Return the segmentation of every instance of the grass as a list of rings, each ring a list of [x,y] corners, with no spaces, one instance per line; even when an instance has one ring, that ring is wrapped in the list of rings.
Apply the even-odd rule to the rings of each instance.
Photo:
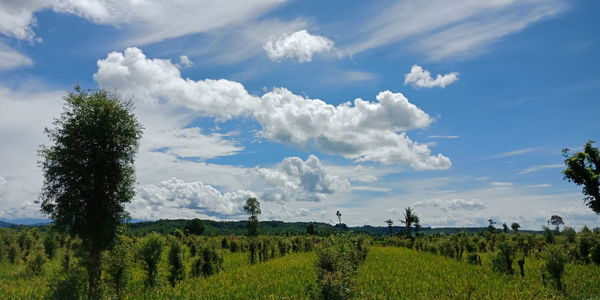
[[[491,270],[487,256],[483,255],[483,266],[478,266],[428,253],[417,252],[409,249],[392,247],[377,247],[372,247],[366,260],[359,268],[358,280],[360,288],[360,298],[367,299],[600,299],[600,267],[594,266],[568,265],[565,272],[565,281],[567,288],[566,295],[556,292],[549,286],[544,286],[541,276],[541,262],[532,258],[526,258],[525,271],[526,276],[522,278],[518,275],[511,276],[495,273]]]
[[[359,299],[600,299],[600,266],[568,264],[565,271],[566,294],[557,293],[550,285],[544,286],[541,277],[541,261],[528,257],[525,266],[526,277],[502,275],[491,271],[488,255],[482,254],[483,266],[470,265],[465,262],[404,248],[372,246],[366,259],[359,268],[357,276]],[[254,265],[248,265],[248,253],[230,253],[226,250],[223,271],[211,277],[187,278],[172,289],[164,279],[166,274],[161,274],[163,280],[159,287],[148,289],[143,285],[144,274],[139,265],[134,266],[132,281],[125,293],[125,299],[308,299],[307,288],[315,282],[314,253],[293,254]],[[13,265],[5,261],[0,262],[0,299],[42,299],[47,292],[50,280],[59,270],[58,258],[45,265],[45,276],[24,276],[24,264]]]

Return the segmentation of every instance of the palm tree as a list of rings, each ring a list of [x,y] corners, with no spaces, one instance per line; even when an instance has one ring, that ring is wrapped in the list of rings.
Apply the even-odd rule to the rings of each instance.
[[[404,220],[399,220],[402,222],[401,223],[405,224],[405,233],[409,238],[411,235],[411,228],[412,224],[417,223],[419,222],[419,218],[416,214],[412,209],[411,207],[406,207],[408,208],[405,208],[404,216]]]

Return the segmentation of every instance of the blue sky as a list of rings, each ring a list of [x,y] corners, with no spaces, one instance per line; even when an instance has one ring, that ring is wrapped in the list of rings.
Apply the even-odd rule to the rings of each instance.
[[[383,225],[383,220],[400,218],[402,208],[413,206],[426,226],[482,226],[492,217],[501,223],[520,222],[524,228],[539,229],[552,214],[561,214],[569,226],[597,225],[600,218],[583,204],[580,188],[563,180],[561,148],[579,149],[588,139],[598,140],[600,80],[600,21],[597,1],[463,1],[450,4],[446,1],[290,1],[268,0],[246,1],[181,1],[167,5],[160,1],[106,1],[34,0],[0,4],[0,140],[0,219],[42,218],[35,202],[42,182],[35,152],[39,145],[47,142],[41,131],[61,112],[62,99],[76,82],[87,88],[106,88],[135,101],[136,113],[146,128],[137,162],[138,194],[128,209],[135,219],[184,218],[242,219],[241,204],[248,196],[258,196],[263,206],[263,219],[334,222],[337,209],[349,225]]]

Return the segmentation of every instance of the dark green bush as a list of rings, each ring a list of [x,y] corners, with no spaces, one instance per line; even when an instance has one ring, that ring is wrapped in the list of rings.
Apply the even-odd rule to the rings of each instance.
[[[145,241],[142,245],[140,252],[140,254],[143,264],[144,269],[147,275],[146,284],[149,286],[156,286],[158,283],[158,266],[162,255],[164,244],[163,237],[156,233],[152,233],[147,236]]]

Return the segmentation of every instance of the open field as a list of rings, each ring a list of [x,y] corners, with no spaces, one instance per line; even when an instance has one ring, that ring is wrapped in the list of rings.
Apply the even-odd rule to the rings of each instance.
[[[594,265],[567,264],[564,277],[565,293],[558,292],[551,285],[544,285],[541,274],[542,260],[531,257],[526,258],[524,279],[517,275],[504,275],[491,270],[489,253],[480,253],[482,265],[472,265],[465,261],[400,247],[375,245],[370,247],[366,260],[359,266],[356,276],[356,299],[569,299],[600,299],[600,266]],[[123,294],[123,299],[310,299],[309,289],[316,281],[315,252],[293,253],[250,266],[247,252],[232,253],[228,250],[220,250],[223,254],[223,271],[208,277],[188,277],[171,287],[166,280],[168,267],[165,258],[161,263],[160,281],[156,288],[147,288],[144,283],[145,274],[140,263],[134,264],[131,269],[131,279]],[[12,264],[4,259],[0,264],[0,299],[43,299],[49,292],[49,286],[61,272],[59,259],[63,254],[59,252],[54,259],[45,264],[43,274],[38,276],[28,275],[24,264]],[[106,297],[110,299],[110,291],[105,291]]]

